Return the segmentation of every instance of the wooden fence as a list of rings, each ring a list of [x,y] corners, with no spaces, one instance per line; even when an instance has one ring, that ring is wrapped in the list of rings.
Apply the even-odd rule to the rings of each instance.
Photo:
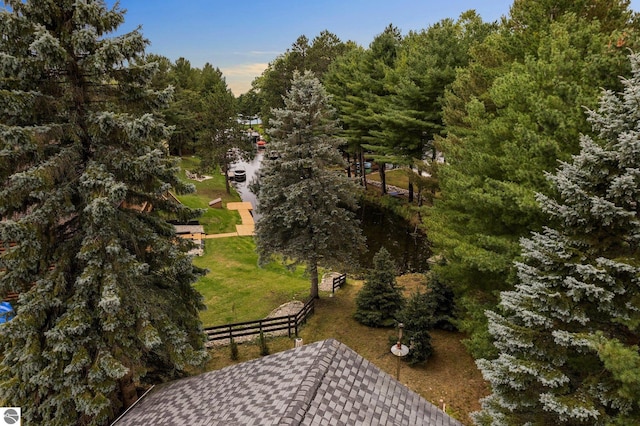
[[[332,293],[334,293],[336,289],[342,287],[346,282],[346,274],[342,274],[338,276],[333,278],[332,289]]]
[[[310,298],[304,305],[296,315],[289,315],[252,321],[236,323],[204,328],[204,330],[208,337],[209,342],[226,339],[236,339],[243,336],[256,336],[262,333],[266,334],[272,332],[286,330],[289,337],[293,335],[298,336],[299,328],[314,313],[315,303],[315,299]]]

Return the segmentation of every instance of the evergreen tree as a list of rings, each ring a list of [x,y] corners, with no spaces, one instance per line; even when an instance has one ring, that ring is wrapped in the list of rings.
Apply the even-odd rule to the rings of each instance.
[[[478,364],[494,392],[482,402],[483,411],[475,415],[477,424],[529,424],[533,425],[566,424],[602,425],[609,424],[627,425],[640,423],[640,275],[640,130],[640,119],[637,106],[640,102],[640,56],[631,55],[632,77],[623,81],[624,91],[618,96],[609,90],[603,94],[598,112],[589,111],[588,118],[597,137],[581,136],[581,152],[569,163],[562,163],[556,174],[548,176],[556,191],[554,198],[538,195],[539,205],[552,219],[556,229],[549,227],[521,241],[523,262],[516,264],[519,281],[514,291],[501,292],[500,313],[488,311],[489,327],[500,355],[494,360],[480,360]]]
[[[259,92],[262,108],[261,115],[264,124],[269,125],[272,110],[285,107],[283,100],[290,89],[294,72],[311,71],[322,83],[324,74],[331,63],[348,49],[348,45],[340,41],[338,37],[328,31],[324,30],[309,43],[308,37],[304,35],[299,36],[289,49],[270,63],[262,75],[255,80],[253,85]]]
[[[447,19],[441,21],[420,32],[411,32],[401,40],[395,65],[385,76],[388,86],[392,88],[390,95],[382,98],[384,109],[378,118],[382,121],[382,132],[377,140],[378,145],[383,144],[389,147],[390,162],[412,166],[408,169],[409,179],[409,202],[413,201],[414,182],[420,178],[412,171],[413,167],[423,164],[427,153],[430,163],[436,159],[436,152],[434,142],[435,137],[443,134],[444,126],[442,119],[442,101],[445,91],[455,79],[456,70],[468,64],[471,47],[483,40],[491,31],[495,31],[495,24],[484,24],[480,17],[471,10],[461,15],[458,21]]]
[[[356,296],[356,311],[353,316],[357,321],[367,326],[374,327],[388,327],[392,326],[396,323],[398,314],[403,305],[404,301],[401,291],[396,281],[396,268],[388,251],[383,246],[376,254],[373,259],[373,268],[368,271],[362,288]]]
[[[409,352],[404,359],[411,365],[419,364],[425,361],[432,355],[433,349],[431,342],[431,336],[429,332],[433,325],[432,312],[429,305],[429,293],[425,292],[417,292],[412,294],[399,314],[399,321],[404,324],[403,343],[409,346]]]
[[[456,305],[453,290],[442,280],[436,274],[432,274],[429,278],[427,290],[421,298],[423,304],[429,315],[429,328],[451,331],[456,330],[455,321],[455,315]]]
[[[396,155],[393,148],[384,138],[381,116],[386,106],[386,99],[391,93],[391,88],[386,84],[385,77],[395,68],[402,37],[398,28],[390,24],[386,27],[384,31],[376,36],[365,52],[364,59],[360,64],[361,68],[361,91],[358,95],[366,107],[366,111],[361,112],[357,122],[363,133],[361,145],[373,158],[377,164],[381,182],[381,194],[387,194],[385,170],[386,163],[392,163]],[[364,174],[364,158],[360,158],[361,169]]]
[[[172,155],[182,156],[188,152],[194,152],[198,133],[200,129],[201,123],[197,115],[200,98],[198,91],[198,70],[192,68],[189,61],[181,57],[171,66],[168,72],[168,80],[172,83],[175,88],[172,100],[163,112],[164,118],[167,125],[173,126],[173,130],[169,139],[169,150]]]
[[[171,92],[149,89],[157,65],[144,59],[146,41],[139,31],[109,37],[124,20],[124,12],[116,6],[108,9],[104,1],[59,0],[54,2],[7,0],[0,16],[0,238],[5,250],[0,256],[0,295],[19,292],[15,317],[0,328],[0,399],[4,405],[21,406],[25,424],[43,425],[64,424],[93,425],[106,424],[137,399],[137,388],[184,374],[186,366],[199,364],[207,357],[198,313],[202,297],[190,286],[202,271],[193,267],[187,252],[191,244],[176,238],[173,228],[165,219],[189,220],[198,214],[164,196],[169,190],[184,192],[194,189],[177,180],[178,165],[167,157],[165,141],[170,133],[153,111],[168,100]]]
[[[279,159],[266,161],[261,171],[260,181],[256,186],[259,204],[257,210],[261,216],[256,225],[256,243],[261,262],[266,262],[275,254],[306,264],[311,284],[311,297],[318,297],[318,265],[347,268],[363,244],[364,240],[355,214],[357,187],[344,175],[342,158],[337,148],[343,142],[336,135],[338,130],[326,91],[310,71],[303,74],[295,72],[290,92],[285,99],[285,108],[273,110],[274,117],[269,133],[272,138],[272,148],[280,153]]]
[[[348,161],[352,156],[355,161],[364,162],[362,147],[367,130],[363,123],[368,114],[366,102],[362,95],[364,82],[363,63],[365,56],[365,50],[357,45],[352,48],[333,62],[325,76],[324,84],[331,96],[331,103],[335,107],[340,119],[341,127],[341,135],[345,140],[345,144],[341,149],[346,153]],[[360,177],[362,185],[366,187],[366,177],[363,168],[361,168]],[[349,164],[348,174],[351,178],[351,168]]]
[[[251,121],[255,121],[258,116],[260,112],[260,97],[254,87],[247,92],[238,96],[236,99],[236,108],[239,114],[244,120],[248,120],[252,126]]]
[[[419,290],[411,295],[398,315],[399,321],[405,325],[405,332],[403,336],[405,343],[409,345],[410,351],[405,359],[411,364],[416,364],[427,360],[433,352],[429,330],[436,329],[451,331],[455,330],[454,321],[454,313],[455,307],[453,291],[435,275],[430,275],[428,279],[426,291]]]
[[[199,168],[202,173],[218,172],[218,167],[226,177],[230,163],[237,159],[235,154],[242,152],[254,153],[254,147],[247,138],[243,137],[237,118],[235,99],[220,70],[206,63],[201,72],[199,92],[197,102],[190,106],[196,113],[199,126],[197,135],[196,152],[201,161]],[[227,194],[231,192],[228,178],[225,182]],[[228,155],[231,149],[234,155]],[[232,148],[239,148],[233,151]]]
[[[438,142],[447,162],[437,168],[442,197],[436,199],[427,219],[428,232],[435,251],[448,261],[437,269],[441,276],[453,285],[466,312],[465,321],[471,327],[464,329],[473,337],[480,336],[486,329],[486,324],[473,321],[473,312],[479,304],[486,302],[490,309],[497,303],[495,297],[499,291],[512,289],[517,276],[513,264],[519,252],[519,239],[533,231],[539,231],[546,221],[535,201],[535,194],[551,190],[543,172],[554,170],[558,159],[566,161],[579,150],[578,135],[589,130],[582,106],[595,108],[600,88],[619,88],[617,76],[628,73],[627,48],[633,46],[636,32],[625,0],[600,2],[570,1],[521,0],[512,5],[510,18],[503,21],[500,30],[472,49],[469,67],[459,71],[444,100],[444,119],[447,135]],[[489,345],[468,344],[474,356],[489,356],[482,351]],[[597,3],[607,3],[615,13],[609,13]]]

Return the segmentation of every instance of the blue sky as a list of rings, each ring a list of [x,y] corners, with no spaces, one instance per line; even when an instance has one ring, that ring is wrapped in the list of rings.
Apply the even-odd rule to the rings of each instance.
[[[127,10],[124,24],[118,32],[128,31],[141,25],[143,34],[151,43],[147,51],[163,55],[174,61],[180,57],[187,58],[194,67],[201,67],[207,62],[221,69],[230,88],[237,95],[249,89],[251,81],[260,74],[272,60],[289,48],[300,35],[305,35],[311,40],[325,29],[335,34],[343,41],[352,40],[365,47],[389,24],[393,24],[405,34],[411,30],[424,29],[445,18],[457,19],[462,12],[473,8],[486,21],[493,21],[508,13],[513,0],[235,0],[120,0],[121,7]],[[640,0],[632,0],[632,8],[636,10]]]

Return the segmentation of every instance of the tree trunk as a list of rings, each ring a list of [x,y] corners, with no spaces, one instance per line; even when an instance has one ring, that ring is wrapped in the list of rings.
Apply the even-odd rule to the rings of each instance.
[[[382,195],[383,195],[387,194],[386,181],[385,167],[385,163],[384,162],[380,163],[382,164],[378,163],[379,167],[379,172],[381,180],[381,191]]]
[[[414,187],[412,182],[409,182],[408,187],[409,194],[408,195],[408,200],[410,203],[413,202],[414,196]]]
[[[138,397],[135,384],[132,379],[132,373],[127,373],[119,382],[120,390],[122,397],[124,408],[126,409],[133,405],[137,401]]]
[[[362,150],[361,149],[359,155],[360,168],[360,172],[362,183],[362,185],[366,191],[367,188],[367,183],[366,174],[364,168],[364,154]]]
[[[231,194],[230,189],[229,179],[228,172],[228,162],[225,160],[223,163],[223,171],[225,178],[225,186],[227,194]]]
[[[347,159],[347,175],[350,179],[352,177],[351,170],[351,158],[349,153],[348,152],[346,153]]]
[[[319,299],[319,288],[318,269],[317,260],[313,259],[308,262],[308,272],[310,276],[310,281],[311,285],[310,292],[310,296],[315,299]]]

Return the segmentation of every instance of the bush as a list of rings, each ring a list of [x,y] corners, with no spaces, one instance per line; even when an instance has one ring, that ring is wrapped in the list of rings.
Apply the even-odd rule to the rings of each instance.
[[[259,338],[260,351],[260,355],[263,356],[269,355],[270,352],[263,332],[261,330]]]
[[[229,348],[230,346],[230,359],[234,361],[235,361],[239,359],[239,355],[238,346],[233,337],[232,338],[231,336]]]
[[[431,328],[432,320],[429,309],[425,301],[427,293],[416,292],[411,296],[403,310],[399,313],[399,317],[404,325],[403,343],[407,345],[410,349],[408,354],[404,359],[411,365],[417,364],[425,361],[432,355],[433,349],[431,343],[431,337],[428,330]]]
[[[436,276],[432,276],[429,280],[428,288],[425,292],[418,291],[411,296],[398,316],[400,320],[404,323],[406,340],[410,349],[409,353],[405,358],[411,365],[426,361],[433,352],[429,330],[436,328],[451,331],[457,330],[454,324],[454,311],[455,307],[453,291]]]
[[[396,322],[396,316],[404,304],[404,300],[400,288],[397,284],[395,274],[395,266],[387,250],[383,247],[375,255],[373,261],[374,267],[367,272],[364,285],[356,297],[356,311],[353,318],[364,325],[372,327],[392,327]]]
[[[454,293],[452,289],[436,276],[432,276],[429,281],[427,292],[423,296],[423,300],[430,317],[429,329],[440,329],[448,331],[456,331],[455,320],[455,304]]]

